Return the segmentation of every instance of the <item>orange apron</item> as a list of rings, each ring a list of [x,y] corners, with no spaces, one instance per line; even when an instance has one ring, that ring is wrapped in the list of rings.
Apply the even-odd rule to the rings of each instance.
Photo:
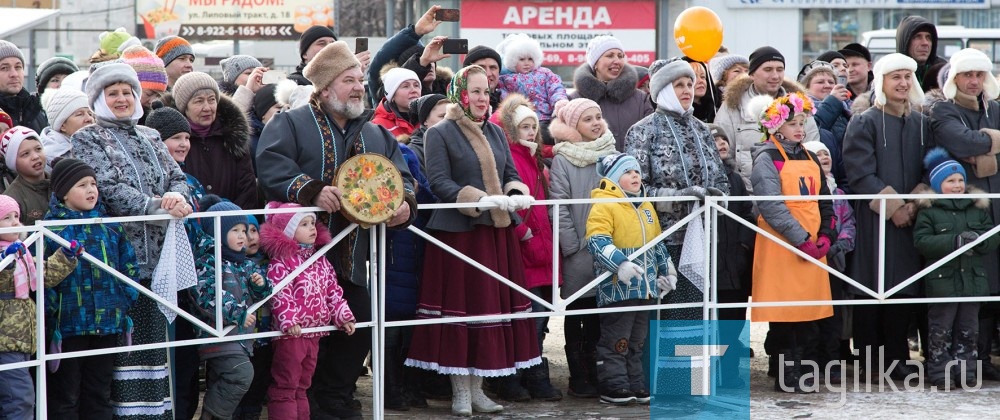
[[[754,255],[752,297],[755,302],[831,300],[829,274],[819,266],[800,257],[762,235],[757,235]],[[779,171],[783,196],[818,195],[821,185],[819,165],[810,158],[806,160],[789,160],[782,146],[778,143],[777,148],[784,159],[783,168]],[[796,322],[816,320],[832,316],[834,311],[830,305],[814,306],[762,307],[751,308],[751,319],[755,322]],[[810,240],[816,240],[821,222],[818,201],[784,201],[790,213],[810,234]],[[763,217],[758,216],[758,226],[779,238],[783,237],[767,224]],[[824,256],[820,261],[827,263]]]

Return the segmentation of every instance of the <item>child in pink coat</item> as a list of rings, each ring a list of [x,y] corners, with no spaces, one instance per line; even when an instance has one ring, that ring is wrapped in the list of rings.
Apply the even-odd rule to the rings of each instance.
[[[328,259],[321,257],[278,292],[272,301],[272,327],[287,334],[273,339],[274,353],[271,372],[274,379],[268,391],[268,414],[271,419],[310,419],[306,390],[310,387],[317,360],[319,341],[327,332],[303,333],[303,329],[326,326],[332,323],[349,334],[353,334],[355,318],[343,297],[343,291],[337,282],[334,270]],[[272,284],[276,285],[313,255],[317,250],[331,241],[330,232],[322,225],[316,223],[316,214],[307,212],[268,215],[260,231],[260,243],[271,258],[267,274]],[[266,208],[298,208],[298,204],[270,202]]]

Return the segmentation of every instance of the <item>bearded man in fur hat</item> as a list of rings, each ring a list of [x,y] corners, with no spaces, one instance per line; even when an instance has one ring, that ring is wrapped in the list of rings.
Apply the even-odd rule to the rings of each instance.
[[[386,224],[392,229],[404,229],[414,220],[416,207],[412,177],[394,138],[385,128],[370,123],[371,112],[364,109],[363,67],[344,41],[336,41],[324,47],[303,69],[304,76],[313,84],[314,90],[308,104],[274,116],[264,129],[257,150],[258,176],[268,200],[297,203],[303,206],[317,206],[325,210],[318,220],[335,233],[351,224],[340,212],[343,193],[336,187],[332,186],[337,170],[344,161],[358,153],[374,153],[383,155],[392,161],[404,179],[405,201]],[[359,329],[352,336],[339,331],[321,339],[317,363],[309,398],[314,417],[361,418],[360,403],[353,398],[353,389],[371,344],[371,329]],[[345,298],[358,322],[371,321],[371,312],[366,263],[368,256],[369,233],[356,231],[337,244],[327,255],[333,265]]]

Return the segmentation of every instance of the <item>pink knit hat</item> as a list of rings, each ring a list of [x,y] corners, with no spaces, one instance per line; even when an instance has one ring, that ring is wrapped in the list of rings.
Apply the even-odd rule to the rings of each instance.
[[[557,117],[553,119],[549,128],[550,133],[557,143],[565,141],[574,142],[582,141],[582,136],[577,130],[577,125],[584,112],[593,108],[601,108],[598,104],[592,100],[584,98],[579,98],[570,101],[561,106],[557,106],[553,115]],[[603,125],[607,126],[606,121]]]
[[[271,214],[265,215],[265,222],[272,224],[282,230],[285,235],[289,238],[293,238],[296,230],[300,222],[305,218],[310,216],[317,220],[316,214],[311,212],[301,212],[299,213],[291,213]],[[302,206],[296,203],[284,203],[272,201],[266,205],[266,209],[276,209],[301,208]]]
[[[6,217],[10,212],[16,213],[17,218],[20,219],[20,209],[19,205],[15,199],[9,196],[5,195],[0,195],[0,218]]]

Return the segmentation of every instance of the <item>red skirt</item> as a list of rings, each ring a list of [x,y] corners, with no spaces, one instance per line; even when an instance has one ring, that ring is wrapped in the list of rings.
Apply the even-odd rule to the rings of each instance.
[[[525,318],[415,326],[406,365],[453,375],[471,375],[492,377],[512,375],[517,370],[541,363],[534,318]],[[529,313],[532,309],[530,299],[437,246],[428,243],[426,248],[417,317],[424,319],[435,319],[451,317]],[[525,287],[521,255],[513,228],[498,228],[480,225],[470,232],[435,232],[434,237],[518,285]]]

